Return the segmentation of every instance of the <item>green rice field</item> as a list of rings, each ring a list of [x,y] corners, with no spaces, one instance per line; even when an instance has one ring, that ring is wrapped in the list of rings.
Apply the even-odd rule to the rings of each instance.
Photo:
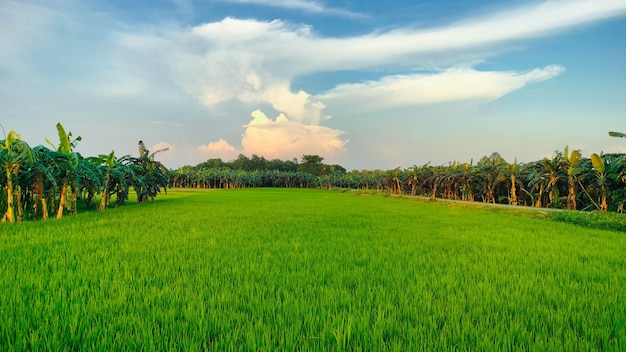
[[[0,350],[146,350],[322,351],[545,350],[559,351],[588,350],[626,351],[626,233],[590,229],[542,218],[535,212],[511,212],[406,198],[309,189],[240,189],[236,190],[172,190],[152,202],[43,222],[0,224]]]

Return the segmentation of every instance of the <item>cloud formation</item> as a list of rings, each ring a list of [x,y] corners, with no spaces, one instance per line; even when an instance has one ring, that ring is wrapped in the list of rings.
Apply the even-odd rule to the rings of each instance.
[[[198,148],[199,151],[205,153],[222,153],[226,152],[227,153],[234,152],[237,150],[232,146],[227,142],[227,141],[222,138],[215,142],[211,142],[206,145],[203,145],[199,147]]]
[[[138,60],[142,65],[157,58],[158,64],[175,82],[209,108],[233,99],[252,104],[270,103],[274,109],[286,114],[291,119],[316,124],[326,120],[323,111],[325,103],[305,92],[292,92],[291,85],[294,78],[309,74],[347,70],[353,71],[405,67],[405,71],[380,79],[379,85],[389,83],[398,86],[398,74],[404,75],[413,70],[433,70],[442,73],[437,79],[459,78],[448,71],[464,67],[507,50],[506,43],[526,38],[547,35],[557,31],[626,13],[626,3],[622,1],[603,1],[578,0],[541,3],[437,28],[425,29],[400,29],[392,31],[344,38],[327,38],[316,35],[310,26],[292,24],[278,20],[266,22],[249,19],[226,18],[222,21],[204,24],[188,29],[175,30],[163,35],[128,34],[120,36],[120,42],[146,60]]]
[[[434,28],[405,28],[350,37],[333,38],[317,35],[311,26],[278,20],[270,21],[229,18],[188,28],[171,28],[150,33],[123,33],[118,36],[119,41],[136,63],[136,71],[149,70],[148,76],[157,73],[166,76],[210,110],[225,102],[238,101],[250,106],[260,107],[267,105],[282,114],[275,120],[262,120],[260,111],[255,111],[253,121],[246,126],[241,143],[244,155],[254,153],[270,157],[292,157],[301,153],[333,153],[346,147],[339,137],[342,132],[321,126],[331,117],[324,113],[325,107],[335,104],[361,109],[379,109],[462,100],[490,101],[523,87],[527,84],[558,77],[565,69],[557,65],[540,68],[529,67],[527,72],[475,70],[473,64],[510,50],[510,45],[524,39],[548,35],[574,27],[626,13],[626,1],[571,0],[542,2]],[[329,90],[315,95],[305,91],[292,91],[292,83],[296,78],[312,74],[343,70],[389,72],[376,80],[365,82],[344,82]],[[284,7],[312,11],[326,10],[320,3],[300,0],[270,1],[262,0],[229,0],[235,2]],[[205,146],[207,153],[211,148],[226,147],[224,143]]]
[[[224,2],[244,4],[250,4],[264,6],[281,8],[305,11],[305,12],[328,15],[333,15],[347,17],[365,17],[364,15],[357,13],[345,10],[334,8],[330,8],[316,1],[304,0],[221,0]]]
[[[323,126],[304,124],[298,121],[289,121],[285,115],[281,114],[274,121],[270,119],[260,110],[256,110],[252,114],[253,119],[247,126],[241,142],[244,154],[249,155],[253,154],[262,155],[270,158],[289,159],[306,154],[317,154],[322,156],[326,159],[334,160],[337,153],[343,151],[347,142],[339,138],[344,132]]]
[[[338,120],[346,110],[371,109],[385,110],[396,107],[464,100],[491,101],[532,83],[557,77],[565,71],[563,67],[544,62],[514,71],[479,71],[476,64],[518,48],[526,39],[546,36],[626,14],[626,2],[622,0],[582,0],[531,2],[521,7],[433,27],[408,26],[353,36],[331,37],[320,35],[312,26],[278,20],[270,21],[230,18],[190,27],[171,22],[127,23],[106,11],[70,0],[54,2],[0,0],[0,24],[0,80],[19,83],[0,85],[0,91],[5,98],[30,77],[32,82],[49,80],[48,84],[24,84],[23,97],[31,98],[33,91],[68,110],[66,106],[80,100],[91,110],[95,110],[91,102],[75,97],[73,89],[80,88],[80,97],[92,95],[93,101],[103,102],[102,116],[110,116],[110,107],[119,107],[121,119],[126,119],[126,110],[148,121],[167,121],[181,118],[179,103],[187,104],[190,95],[212,115],[234,116],[235,129],[242,125],[241,114],[224,114],[225,108],[246,106],[247,111],[272,108],[280,115],[275,119],[261,118],[259,110],[242,131],[241,149],[230,145],[238,131],[218,136],[176,141],[180,155],[190,147],[193,153],[254,153],[290,157],[305,153],[340,153],[346,146],[342,132],[328,127],[327,107]],[[226,2],[278,7],[319,14],[341,14],[343,10],[327,7],[322,1],[290,0],[221,0]],[[306,87],[306,75],[336,72],[332,89],[322,92],[293,89],[293,81],[299,79],[299,87]],[[370,81],[344,80],[341,71],[369,72]],[[183,13],[194,7],[189,0],[171,0]],[[207,140],[218,140],[197,149],[197,145]],[[192,130],[195,121],[191,118],[184,123]],[[154,140],[172,140],[165,134]],[[341,126],[349,126],[350,122],[342,121]],[[14,111],[23,111],[16,103]],[[173,96],[185,98],[174,101]]]
[[[347,141],[340,139],[344,132],[323,126],[304,124],[298,121],[291,121],[283,114],[279,114],[275,120],[270,119],[260,109],[251,113],[252,119],[246,126],[241,141],[242,148],[239,152],[224,139],[198,147],[200,152],[228,160],[232,159],[233,155],[241,153],[248,156],[255,154],[271,159],[277,158],[283,160],[288,160],[306,154],[315,154],[323,156],[326,160],[336,160],[339,153],[344,152]]]
[[[540,69],[536,69],[527,73],[507,72],[488,72],[465,68],[455,68],[434,74],[420,74],[387,76],[380,80],[354,84],[343,84],[315,97],[330,104],[340,103],[353,105],[353,111],[378,109],[465,100],[489,101],[497,99],[515,90],[520,89],[529,83],[552,79],[566,70],[562,66],[553,65]],[[358,100],[360,104],[351,104]]]

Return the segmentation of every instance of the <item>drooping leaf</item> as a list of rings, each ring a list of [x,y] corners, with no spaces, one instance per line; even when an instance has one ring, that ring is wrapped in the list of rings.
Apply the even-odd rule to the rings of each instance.
[[[69,137],[66,132],[61,123],[57,123],[56,127],[57,127],[60,144],[57,150],[67,155],[69,155],[71,150],[71,147]]]
[[[602,173],[605,171],[605,165],[603,160],[602,157],[597,154],[593,153],[592,152],[591,157],[592,165],[597,172]]]
[[[582,156],[581,152],[578,150],[573,150],[570,156],[570,164],[573,166],[577,164],[580,160]]]
[[[609,134],[609,136],[614,137],[626,138],[626,134],[625,133],[610,131]]]

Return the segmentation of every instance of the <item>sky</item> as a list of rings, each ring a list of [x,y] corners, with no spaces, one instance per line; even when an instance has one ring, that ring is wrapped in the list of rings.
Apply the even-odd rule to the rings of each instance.
[[[445,165],[452,161],[469,162],[498,151],[507,161],[529,162],[552,156],[556,151],[580,149],[587,158],[592,153],[626,152],[626,139],[608,137],[608,131],[626,132],[626,0],[572,0],[550,1],[524,0],[392,0],[0,0],[0,123],[6,132],[14,130],[32,146],[58,140],[55,125],[59,122],[81,140],[75,149],[86,157],[115,151],[115,155],[138,154],[137,142],[142,139],[149,150],[170,149],[154,156],[169,168],[196,164],[214,158],[233,160],[240,154],[285,160],[299,159],[305,154],[318,154],[329,164],[339,164],[349,170],[407,168],[422,164]]]

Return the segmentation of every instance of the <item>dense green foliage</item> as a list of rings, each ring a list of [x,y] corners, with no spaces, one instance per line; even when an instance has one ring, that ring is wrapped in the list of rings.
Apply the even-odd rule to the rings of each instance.
[[[590,228],[599,229],[603,229],[626,232],[626,215],[624,214],[607,213],[599,212],[584,212],[564,211],[562,212],[554,212],[549,214],[550,218],[557,221],[566,222]]]
[[[315,190],[251,189],[206,191],[176,190],[142,206],[126,206],[103,213],[89,212],[51,222],[30,222],[0,227],[0,351],[32,349],[55,350],[380,350],[626,350],[626,237],[621,233],[583,228],[538,217],[541,213],[515,208],[516,215],[500,207],[471,208],[468,203],[430,202],[411,197],[381,197],[364,193]]]
[[[0,185],[3,190],[0,194],[0,211],[2,222],[13,222],[27,220],[47,219],[50,213],[56,213],[56,218],[61,218],[65,212],[76,214],[79,207],[88,208],[95,208],[96,196],[100,197],[98,209],[103,210],[108,206],[111,198],[115,197],[115,205],[122,205],[128,198],[130,187],[135,189],[139,203],[154,198],[168,184],[167,169],[153,158],[158,151],[151,154],[144,148],[140,140],[140,154],[138,158],[127,155],[119,158],[112,153],[95,157],[84,157],[74,150],[81,137],[72,138],[72,133],[67,133],[59,122],[57,129],[59,140],[58,146],[46,139],[52,150],[42,145],[31,148],[15,131],[10,131],[0,143]]]
[[[477,163],[452,163],[446,166],[433,166],[429,164],[403,169],[346,172],[340,165],[324,165],[313,156],[304,156],[301,164],[296,169],[271,168],[271,163],[248,163],[249,168],[237,169],[230,166],[244,160],[266,160],[256,156],[251,159],[241,156],[230,164],[214,159],[209,163],[202,163],[195,167],[188,166],[170,172],[170,185],[175,187],[212,188],[279,187],[374,189],[395,194],[416,195],[437,198],[551,208],[564,208],[572,210],[591,210],[623,212],[626,201],[626,154],[593,154],[588,158],[584,158],[579,151],[570,151],[566,147],[564,152],[557,152],[549,159],[526,163],[508,162],[497,153],[484,157]],[[253,165],[266,165],[255,169]]]

